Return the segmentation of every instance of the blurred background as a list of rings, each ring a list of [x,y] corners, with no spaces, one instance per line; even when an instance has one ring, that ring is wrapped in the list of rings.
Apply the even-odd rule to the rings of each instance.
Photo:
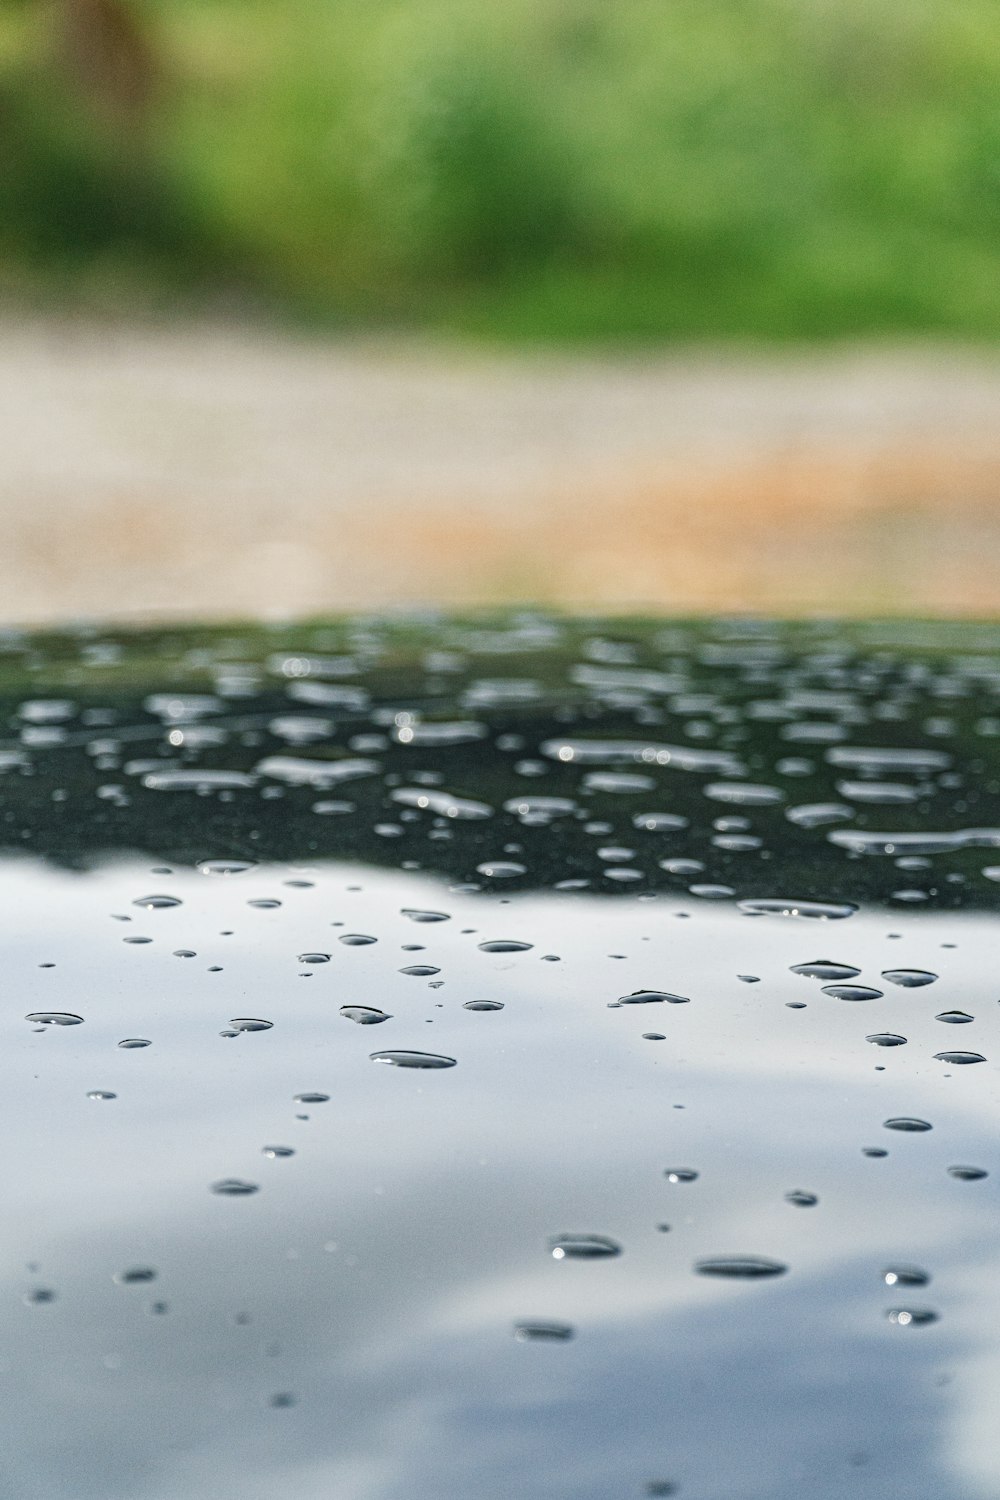
[[[0,615],[20,622],[84,616],[277,614],[372,607],[529,601],[606,609],[997,613],[1000,600],[1000,13],[990,0],[504,0],[11,0],[0,11]]]

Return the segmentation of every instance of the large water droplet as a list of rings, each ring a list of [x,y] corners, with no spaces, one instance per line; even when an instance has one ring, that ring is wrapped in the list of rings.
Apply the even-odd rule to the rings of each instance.
[[[893,1286],[922,1286],[928,1284],[931,1278],[929,1273],[918,1267],[911,1265],[895,1265],[885,1269],[883,1273],[883,1279],[886,1285]]]
[[[621,1005],[636,1005],[652,1003],[689,1004],[689,997],[676,994],[654,990],[640,990],[620,997],[617,1003]]]
[[[340,1008],[340,1015],[358,1024],[367,1025],[380,1023],[391,1018],[390,1014],[377,1008],[359,1005],[345,1005]]]
[[[850,965],[842,964],[827,960],[817,960],[792,966],[790,971],[798,975],[808,977],[830,981],[838,981],[847,980],[855,977],[860,973],[859,969]]]
[[[664,1174],[669,1182],[677,1184],[694,1182],[699,1178],[699,1171],[689,1168],[673,1168],[671,1169],[665,1169]]]
[[[936,1060],[959,1066],[985,1062],[987,1060],[981,1053],[970,1051],[943,1051],[934,1055]]]
[[[760,1279],[784,1274],[789,1269],[785,1264],[769,1258],[753,1256],[719,1256],[700,1260],[693,1266],[697,1274],[732,1279]]]
[[[771,915],[821,920],[841,920],[851,916],[859,909],[855,904],[847,902],[836,903],[788,898],[757,898],[738,901],[739,909],[749,915]]]
[[[390,1050],[370,1054],[371,1060],[398,1067],[424,1069],[444,1069],[456,1066],[456,1059],[444,1055],[406,1050]]]
[[[594,1259],[615,1257],[621,1254],[621,1246],[614,1240],[605,1236],[590,1234],[561,1234],[550,1240],[550,1249],[553,1259],[560,1260],[567,1258],[576,1259]]]
[[[785,1201],[794,1206],[803,1207],[809,1207],[816,1206],[819,1200],[817,1195],[807,1191],[801,1190],[793,1190],[785,1194]]]
[[[917,1117],[892,1117],[884,1121],[884,1128],[902,1132],[917,1133],[930,1131],[933,1127],[930,1123]]]
[[[889,1321],[895,1325],[904,1327],[909,1326],[918,1327],[928,1325],[937,1321],[940,1315],[930,1308],[915,1308],[894,1308],[887,1310],[886,1315]]]
[[[515,1324],[514,1336],[518,1341],[549,1342],[567,1342],[574,1336],[574,1328],[570,1325],[556,1322],[540,1321]]]
[[[244,1033],[259,1032],[272,1029],[274,1023],[266,1019],[247,1017],[232,1018],[228,1024],[237,1032]]]
[[[259,1189],[258,1185],[245,1180],[234,1178],[227,1178],[216,1181],[210,1185],[210,1191],[215,1194],[225,1196],[248,1196],[256,1193]]]
[[[488,940],[477,945],[480,950],[489,953],[509,953],[527,951],[534,947],[530,943],[514,940]]]
[[[898,969],[882,971],[882,978],[896,985],[909,988],[925,986],[936,981],[939,976],[933,972],[914,969]]]
[[[72,1026],[83,1024],[83,1017],[72,1013],[49,1011],[27,1013],[25,1018],[28,1022],[42,1026]]]
[[[316,1091],[304,1091],[293,1096],[293,1102],[300,1104],[316,1104],[328,1102],[330,1097],[328,1094]]]
[[[495,1012],[504,1009],[504,1003],[496,1000],[487,999],[469,1000],[463,1004],[463,1008],[470,1011],[477,1012]]]
[[[843,1001],[860,1002],[868,1001],[883,997],[883,992],[870,987],[847,984],[834,984],[822,986],[822,992],[832,997]]]
[[[114,1274],[113,1279],[116,1283],[123,1285],[142,1284],[148,1284],[156,1279],[157,1273],[154,1268],[147,1266],[136,1266],[127,1268]]]
[[[867,1035],[866,1041],[881,1047],[895,1047],[907,1044],[907,1038],[900,1034],[888,1032]]]
[[[936,1019],[947,1024],[968,1024],[975,1020],[973,1016],[961,1010],[949,1010],[937,1014]]]
[[[965,1181],[980,1181],[989,1175],[986,1169],[963,1165],[955,1165],[947,1168],[948,1175],[958,1180]]]
[[[180,898],[165,894],[156,894],[136,899],[131,904],[148,910],[161,909],[168,909],[182,904]]]
[[[139,1038],[125,1038],[117,1044],[119,1048],[127,1050],[147,1048],[151,1043],[149,1039]]]

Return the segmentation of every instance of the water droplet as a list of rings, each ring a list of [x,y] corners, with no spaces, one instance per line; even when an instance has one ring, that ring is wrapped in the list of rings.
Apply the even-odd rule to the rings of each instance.
[[[986,1169],[963,1165],[949,1166],[947,1170],[949,1176],[962,1181],[976,1181],[984,1179],[989,1175]]]
[[[873,1000],[882,997],[883,992],[869,987],[849,984],[833,984],[822,986],[822,993],[844,1001],[860,1002]]]
[[[888,1151],[883,1148],[871,1147],[869,1148],[862,1148],[862,1154],[867,1157],[874,1158],[884,1158],[888,1156]]]
[[[916,969],[898,969],[894,970],[882,971],[882,978],[896,985],[909,988],[925,986],[936,981],[940,976],[930,971],[924,971]]]
[[[504,1007],[504,1003],[499,1001],[487,999],[482,999],[478,1000],[472,1000],[464,1003],[463,1008],[470,1011],[479,1012],[493,1012],[502,1010]]]
[[[527,873],[527,867],[514,861],[487,861],[476,866],[477,872],[489,878],[498,879],[513,878]]]
[[[434,966],[423,964],[417,964],[402,967],[397,971],[401,974],[416,977],[429,977],[440,973],[440,968]]]
[[[614,1240],[605,1236],[590,1234],[560,1234],[550,1241],[551,1256],[558,1261],[567,1258],[576,1259],[595,1259],[617,1257],[621,1252],[621,1246]]]
[[[769,915],[820,920],[841,920],[851,916],[859,909],[855,904],[846,902],[837,903],[783,898],[758,898],[743,900],[737,903],[740,910],[749,915]]]
[[[810,1192],[802,1190],[793,1190],[785,1194],[785,1201],[792,1205],[800,1207],[809,1207],[816,1206],[819,1201],[818,1196]]]
[[[432,1069],[444,1069],[456,1066],[456,1059],[443,1055],[413,1051],[391,1050],[370,1054],[371,1060],[403,1068]]]
[[[296,1398],[294,1394],[289,1392],[281,1392],[271,1395],[268,1399],[268,1406],[274,1409],[287,1409],[293,1407],[296,1403]]]
[[[56,1300],[58,1294],[54,1289],[45,1287],[36,1287],[24,1294],[23,1301],[28,1305],[45,1305],[50,1304]]]
[[[943,1051],[934,1055],[936,1060],[959,1066],[984,1062],[988,1060],[980,1053],[971,1051]]]
[[[653,990],[640,990],[620,997],[617,1003],[619,1005],[637,1005],[653,1003],[690,1004],[689,997],[671,993]]]
[[[230,876],[244,873],[255,867],[255,862],[230,859],[212,859],[200,861],[197,866],[198,870],[203,874],[217,876]]]
[[[784,801],[786,795],[782,789],[774,786],[752,784],[735,781],[709,783],[703,789],[703,795],[712,800],[734,805],[747,806],[769,806],[778,804]]]
[[[256,898],[248,900],[247,905],[256,909],[271,910],[281,908],[282,902],[275,898]]]
[[[696,1273],[702,1275],[735,1279],[760,1279],[784,1274],[789,1269],[785,1264],[765,1257],[745,1256],[720,1256],[701,1260],[695,1263],[694,1269]]]
[[[534,946],[529,943],[513,940],[490,940],[477,945],[480,950],[489,953],[507,953],[527,951]]]
[[[164,894],[156,894],[136,899],[131,903],[135,906],[149,910],[173,908],[182,904],[180,898]]]
[[[295,1154],[295,1149],[289,1146],[280,1145],[264,1146],[261,1151],[269,1159],[277,1159],[290,1157]]]
[[[345,1005],[340,1008],[339,1014],[345,1018],[362,1025],[378,1024],[391,1018],[391,1015],[377,1008],[358,1005]]]
[[[298,963],[314,965],[324,964],[330,961],[330,954],[322,952],[306,952],[297,955]]]
[[[349,946],[365,946],[373,944],[377,942],[376,938],[367,934],[355,933],[347,933],[339,936],[338,941],[343,944]]]
[[[518,1341],[557,1342],[566,1342],[573,1338],[575,1331],[571,1325],[554,1322],[534,1321],[515,1325],[514,1336]]]
[[[695,1182],[699,1176],[699,1171],[689,1168],[674,1168],[665,1170],[664,1174],[669,1182],[677,1184]]]
[[[274,1023],[265,1019],[246,1017],[232,1018],[228,1024],[238,1033],[260,1032],[272,1029]]]
[[[83,1024],[83,1017],[75,1014],[50,1011],[29,1013],[25,1016],[25,1020],[36,1025],[45,1026],[72,1026]]]
[[[922,1286],[928,1284],[931,1278],[929,1273],[918,1267],[910,1265],[897,1265],[886,1268],[882,1275],[883,1280],[887,1286]]]
[[[907,1044],[907,1038],[897,1033],[886,1032],[871,1034],[865,1038],[868,1042],[881,1047],[895,1047]]]
[[[328,1102],[330,1097],[327,1093],[312,1091],[307,1091],[296,1094],[293,1098],[293,1103],[304,1104],[316,1104]]]
[[[891,1323],[898,1326],[925,1326],[938,1321],[939,1314],[930,1308],[893,1308],[886,1311],[886,1316]]]
[[[104,1090],[93,1090],[87,1092],[86,1096],[88,1100],[99,1101],[109,1101],[117,1098],[117,1094],[113,1092]]]
[[[798,964],[791,967],[790,972],[802,976],[831,981],[840,981],[856,978],[861,970],[850,965],[842,964],[827,960],[817,960],[811,962]]]
[[[154,1268],[147,1266],[134,1266],[121,1271],[114,1274],[113,1279],[117,1284],[125,1285],[140,1284],[148,1284],[156,1279],[157,1273]]]
[[[259,1191],[258,1185],[245,1180],[234,1178],[225,1178],[211,1184],[210,1191],[215,1194],[225,1196],[249,1196]]]
[[[403,908],[400,913],[412,921],[420,923],[435,923],[451,920],[450,915],[445,913],[429,910]]]
[[[975,1019],[972,1015],[960,1010],[949,1010],[937,1014],[936,1019],[947,1024],[966,1024],[970,1023]]]
[[[139,1038],[127,1038],[117,1043],[118,1047],[126,1050],[137,1049],[148,1047],[151,1043],[149,1039]]]
[[[930,1123],[917,1117],[893,1117],[884,1121],[884,1128],[902,1132],[917,1133],[930,1131],[933,1127]]]

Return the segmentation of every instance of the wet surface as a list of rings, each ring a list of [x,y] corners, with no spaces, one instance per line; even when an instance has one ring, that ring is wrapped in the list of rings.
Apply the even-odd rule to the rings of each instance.
[[[28,1500],[243,1500],[405,1500],[586,1500],[668,1493],[696,1500],[994,1500],[1000,1486],[996,1273],[1000,631],[982,627],[603,624],[524,616],[492,621],[365,621],[247,631],[5,638],[1,657],[6,1179],[0,1305],[5,1491]]]

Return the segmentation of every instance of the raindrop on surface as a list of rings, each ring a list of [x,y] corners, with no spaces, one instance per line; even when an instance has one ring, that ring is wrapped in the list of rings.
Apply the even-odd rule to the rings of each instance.
[[[504,1009],[504,1003],[499,1001],[486,999],[472,1000],[464,1003],[463,1008],[470,1011],[479,1012],[495,1012]]]
[[[128,944],[139,945],[149,944],[154,940],[145,936],[126,936],[122,941]]]
[[[480,951],[491,953],[509,953],[527,951],[534,947],[530,943],[514,940],[488,940],[477,945]]]
[[[670,1481],[662,1480],[652,1480],[645,1483],[645,1496],[650,1497],[671,1497],[677,1493],[677,1486]]]
[[[527,867],[514,861],[487,861],[476,866],[477,872],[489,878],[498,879],[513,878],[527,873]]]
[[[322,952],[305,952],[296,956],[299,963],[314,965],[323,964],[330,961],[330,954]]]
[[[703,789],[703,795],[712,800],[733,805],[748,806],[767,806],[779,804],[785,800],[786,794],[782,789],[774,786],[735,782],[708,783]]]
[[[784,1274],[789,1269],[785,1264],[769,1258],[750,1256],[723,1256],[703,1259],[695,1263],[694,1269],[697,1274],[732,1279],[761,1279]]]
[[[125,1038],[117,1044],[119,1048],[127,1050],[140,1049],[150,1046],[151,1044],[150,1040],[142,1038]]]
[[[902,987],[910,988],[921,987],[935,982],[940,976],[932,972],[913,969],[898,969],[894,970],[882,971],[881,977],[887,981]]]
[[[312,1091],[307,1091],[296,1094],[293,1098],[293,1103],[304,1104],[315,1104],[328,1102],[330,1097],[327,1093]]]
[[[295,1149],[291,1147],[282,1145],[263,1146],[262,1153],[269,1159],[287,1158],[295,1154]]]
[[[920,1133],[929,1131],[933,1128],[930,1123],[917,1117],[891,1117],[883,1122],[885,1128],[907,1133]]]
[[[272,910],[281,907],[282,902],[275,898],[257,898],[248,900],[247,905],[256,909]]]
[[[72,1013],[65,1013],[50,1011],[29,1013],[25,1016],[25,1020],[36,1025],[47,1026],[72,1026],[83,1024],[83,1017]]]
[[[358,1005],[345,1005],[340,1008],[339,1015],[355,1023],[364,1025],[377,1024],[390,1019],[391,1015],[377,1008]]]
[[[247,861],[219,859],[211,859],[198,862],[197,868],[202,874],[216,876],[230,876],[244,873],[255,867],[255,861]]]
[[[847,902],[837,903],[785,898],[755,898],[743,900],[737,903],[740,910],[749,915],[771,915],[819,920],[841,920],[852,916],[858,909],[857,905]]]
[[[426,923],[433,923],[451,920],[450,915],[440,912],[429,910],[403,908],[400,913],[415,922]]]
[[[664,1174],[669,1182],[677,1184],[695,1182],[699,1176],[699,1171],[688,1168],[674,1168],[672,1169],[665,1169]]]
[[[246,1017],[232,1018],[228,1024],[238,1033],[260,1032],[272,1029],[274,1023],[265,1019]]]
[[[338,941],[343,944],[349,946],[365,946],[373,944],[377,942],[376,938],[367,934],[353,933],[339,935]]]
[[[802,1190],[792,1190],[784,1195],[785,1201],[794,1206],[803,1207],[809,1207],[816,1206],[819,1201],[818,1196],[810,1192]]]
[[[907,1038],[899,1034],[887,1032],[871,1034],[865,1038],[868,1042],[881,1047],[895,1047],[907,1044]]]
[[[980,1181],[989,1175],[986,1169],[963,1165],[955,1165],[947,1168],[948,1175],[958,1180],[965,1181]]]
[[[86,1093],[87,1099],[97,1101],[109,1101],[117,1098],[117,1094],[113,1092],[104,1090],[91,1090]]]
[[[533,1322],[517,1324],[514,1329],[514,1336],[519,1342],[566,1342],[573,1338],[575,1331],[571,1325],[554,1322],[533,1321]]]
[[[884,1158],[888,1156],[888,1151],[883,1148],[871,1147],[869,1148],[862,1148],[862,1154],[867,1157],[872,1158]]]
[[[845,984],[834,984],[822,986],[822,993],[844,1001],[860,1002],[874,1000],[883,996],[883,992],[876,989],[864,986]]]
[[[133,900],[132,905],[149,910],[173,908],[182,904],[180,898],[164,894],[155,894]]]
[[[154,1268],[147,1266],[137,1266],[128,1268],[114,1274],[113,1279],[115,1283],[123,1285],[140,1284],[147,1284],[156,1279],[157,1273]]]
[[[931,1278],[929,1273],[918,1267],[910,1265],[899,1265],[886,1268],[882,1275],[883,1282],[889,1286],[921,1286],[929,1284]]]
[[[790,972],[802,976],[831,981],[840,981],[854,978],[859,975],[860,970],[850,965],[842,964],[827,960],[817,960],[811,962],[798,964],[791,967]]]
[[[944,1051],[933,1055],[936,1060],[955,1065],[969,1065],[983,1062],[987,1060],[981,1053],[969,1051]]]
[[[936,1014],[935,1020],[949,1024],[966,1024],[970,1023],[975,1019],[972,1015],[960,1010],[950,1010]]]
[[[405,966],[397,971],[401,974],[416,977],[429,977],[440,973],[440,968],[434,966],[418,964],[414,965]]]
[[[550,1242],[550,1251],[553,1259],[599,1259],[616,1257],[621,1254],[621,1246],[614,1240],[605,1236],[590,1234],[562,1234],[554,1237]]]
[[[937,1321],[940,1316],[937,1312],[928,1308],[893,1308],[886,1311],[886,1318],[895,1326],[925,1326]]]
[[[37,1287],[24,1294],[23,1300],[26,1305],[46,1305],[55,1301],[58,1295],[53,1288]]]
[[[689,997],[653,990],[640,990],[620,997],[617,1003],[621,1005],[638,1005],[651,1003],[690,1004]]]
[[[259,1191],[259,1185],[241,1179],[227,1178],[216,1181],[210,1185],[210,1190],[213,1194],[225,1196],[249,1196]]]
[[[456,1059],[443,1055],[415,1051],[391,1050],[370,1054],[370,1060],[398,1067],[421,1069],[446,1069],[456,1065]]]

